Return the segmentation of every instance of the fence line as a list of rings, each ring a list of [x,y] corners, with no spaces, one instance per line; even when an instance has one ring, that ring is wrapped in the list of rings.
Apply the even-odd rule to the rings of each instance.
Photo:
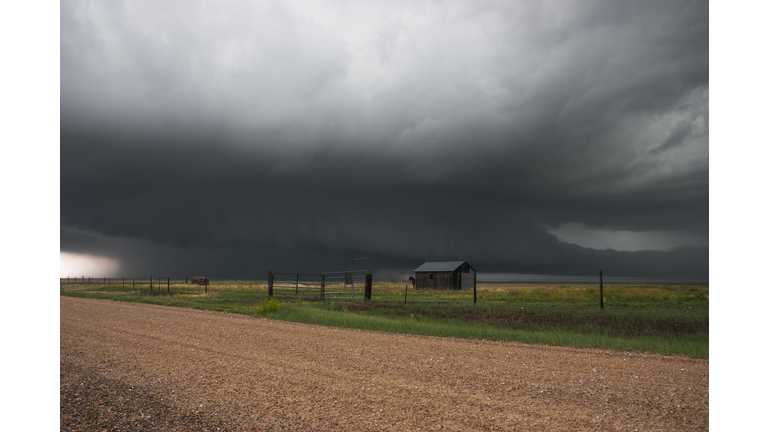
[[[117,277],[91,277],[82,276],[78,277],[60,277],[60,284],[97,285],[116,284],[129,283],[133,281],[136,283],[147,284],[151,283],[155,285],[160,284],[167,284],[168,280],[172,284],[188,284],[191,278],[177,278],[161,277],[141,278]]]
[[[164,287],[168,293],[172,285],[193,286],[190,282],[192,278],[187,277],[183,278],[158,277],[140,278],[114,277],[110,278],[106,277],[88,277],[83,276],[79,277],[60,277],[60,285],[64,284],[71,285],[119,285],[124,288],[129,287],[136,288],[137,285],[149,286],[150,292],[156,289],[161,292]],[[265,282],[261,281],[256,281],[234,280],[238,283],[249,283],[253,284]],[[205,292],[209,289],[206,283]],[[222,283],[227,281],[218,281]],[[196,283],[194,286],[200,286]]]
[[[149,278],[110,277],[91,277],[81,276],[79,277],[60,277],[60,283],[73,284],[115,284],[132,281],[139,283],[151,283]],[[192,278],[190,277],[180,278],[158,277],[152,277],[151,280],[154,285],[159,282],[166,283],[167,279],[173,284],[189,284]],[[221,284],[225,283],[260,284],[266,283],[266,280],[244,279],[225,279],[215,281]]]

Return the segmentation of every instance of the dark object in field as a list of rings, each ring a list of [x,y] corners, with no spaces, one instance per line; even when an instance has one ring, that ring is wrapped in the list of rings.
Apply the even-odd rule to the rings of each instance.
[[[409,282],[411,283],[413,287],[415,287],[415,283],[416,281],[414,277],[412,276],[409,277]]]
[[[207,277],[193,277],[191,283],[191,284],[204,285],[209,285],[210,282],[209,281]]]

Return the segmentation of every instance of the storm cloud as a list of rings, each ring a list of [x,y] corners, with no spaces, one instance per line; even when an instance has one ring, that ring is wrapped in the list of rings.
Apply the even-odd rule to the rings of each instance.
[[[153,265],[182,274],[206,266],[210,276],[261,277],[268,268],[310,269],[361,256],[373,257],[374,269],[411,269],[428,260],[467,260],[480,271],[572,275],[595,274],[599,268],[620,276],[708,277],[709,136],[708,5],[704,2],[618,2],[585,0],[576,2],[236,2],[61,2],[61,250],[116,258],[130,271],[141,272]],[[565,228],[580,227],[602,233],[651,233],[671,240],[640,251],[627,235],[621,248],[595,249],[556,237]]]

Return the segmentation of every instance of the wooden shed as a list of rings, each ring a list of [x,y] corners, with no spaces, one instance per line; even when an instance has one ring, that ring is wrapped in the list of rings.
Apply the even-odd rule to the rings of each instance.
[[[447,262],[426,262],[415,270],[415,289],[474,289],[476,282],[476,270],[465,261],[449,261]]]

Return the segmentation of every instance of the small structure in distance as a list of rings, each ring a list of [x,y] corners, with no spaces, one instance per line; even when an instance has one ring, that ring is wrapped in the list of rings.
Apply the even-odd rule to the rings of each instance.
[[[465,261],[449,261],[445,262],[427,262],[414,270],[416,275],[415,280],[415,289],[466,289],[475,289],[476,285],[476,270]]]
[[[191,281],[191,284],[204,285],[209,285],[209,281],[207,277],[193,277]]]

